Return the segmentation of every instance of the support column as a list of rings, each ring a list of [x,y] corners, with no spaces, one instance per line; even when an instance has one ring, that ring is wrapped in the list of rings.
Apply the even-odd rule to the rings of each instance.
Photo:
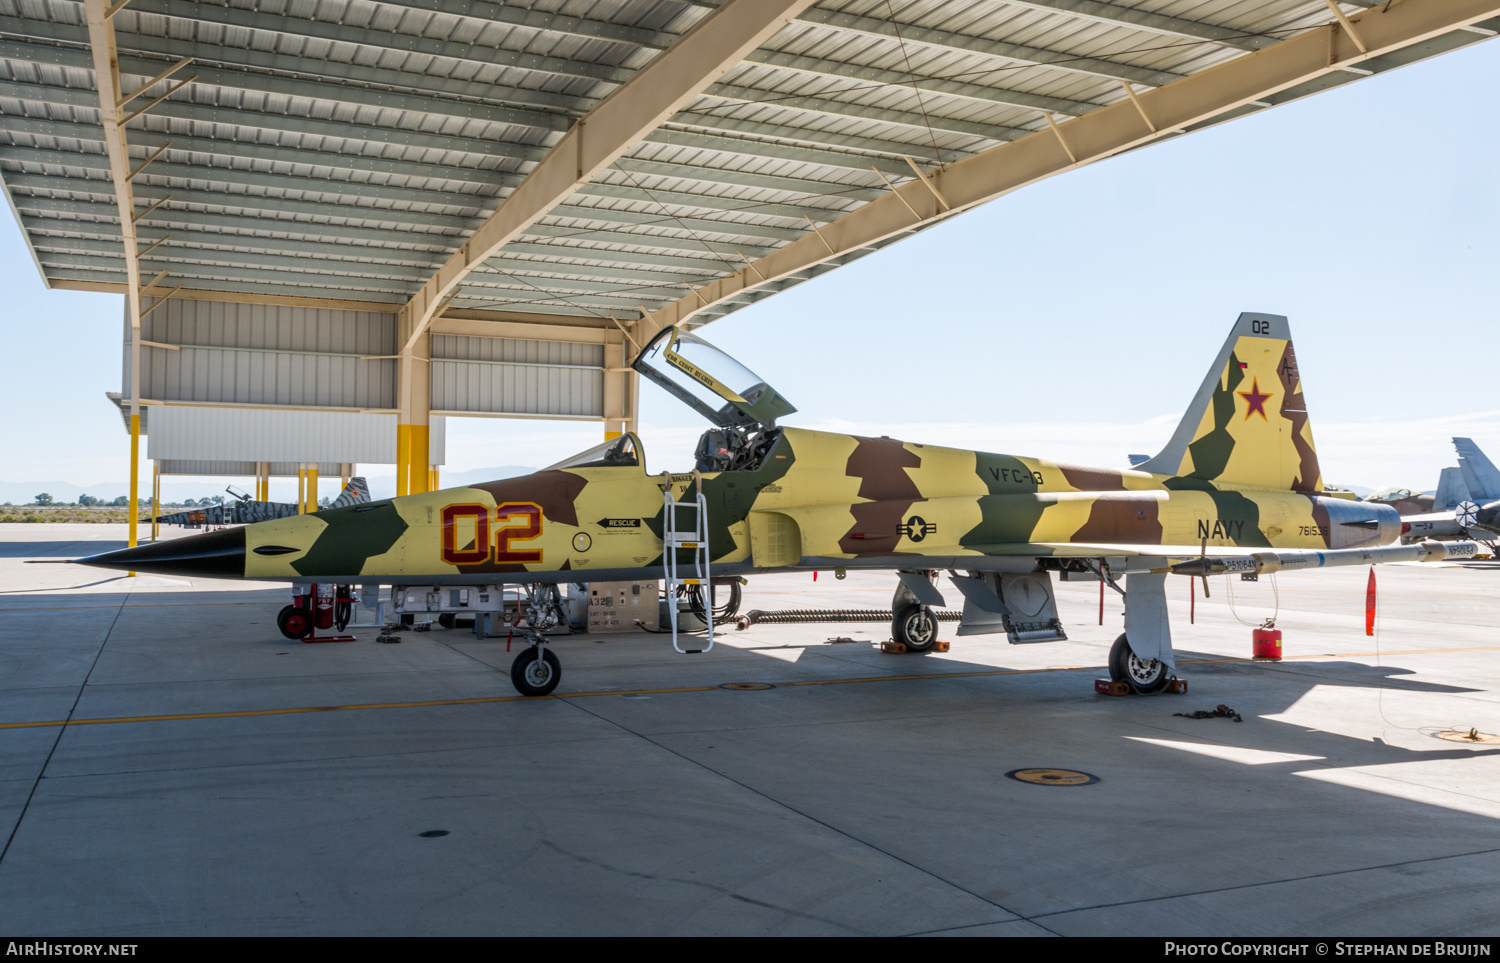
[[[139,496],[139,457],[140,423],[138,400],[139,394],[137,385],[132,383],[132,413],[130,417],[130,462],[129,499],[130,507],[128,541],[129,546],[133,547],[138,544]],[[138,339],[132,339],[132,352],[137,384],[139,371],[138,362]],[[133,331],[134,336],[139,334],[138,328]]]
[[[308,463],[306,470],[306,513],[313,513],[319,510],[318,491],[319,463]]]
[[[340,494],[346,486],[347,487],[353,475],[354,465],[349,463],[341,463],[341,475]]]
[[[153,483],[151,537],[152,542],[158,541],[159,536],[160,494],[160,468],[159,461],[153,460]]]
[[[624,366],[625,357],[630,348],[621,336],[617,343],[605,343],[604,348],[604,379],[603,402],[605,440],[610,440],[625,432],[637,431],[636,399],[638,392],[638,373]]]
[[[297,497],[296,501],[298,514],[304,514],[306,510],[306,463],[299,463],[298,468],[298,484]]]
[[[414,339],[410,337],[413,329],[412,312],[408,306],[402,310],[398,327],[399,339],[405,346],[398,357],[398,386],[399,406],[397,432],[397,496],[421,493],[430,490],[429,468],[430,464],[429,428],[430,422],[430,333],[424,330]]]
[[[257,462],[256,500],[261,501],[269,501],[269,462]]]

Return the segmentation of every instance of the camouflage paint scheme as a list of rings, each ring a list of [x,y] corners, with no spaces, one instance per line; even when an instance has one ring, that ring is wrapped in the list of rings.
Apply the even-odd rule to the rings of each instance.
[[[298,504],[240,499],[227,504],[212,505],[160,516],[153,520],[158,523],[197,527],[204,525],[225,525],[248,524],[298,515]],[[369,488],[365,478],[356,476],[350,479],[341,492],[330,504],[329,509],[370,502]],[[142,521],[149,522],[154,519],[146,518]]]
[[[1399,521],[1390,507],[1357,503],[1349,493],[1324,491],[1295,356],[1284,317],[1242,314],[1176,434],[1162,453],[1134,470],[1077,467],[1038,459],[785,427],[758,469],[701,475],[712,525],[709,541],[715,574],[835,567],[991,570],[1017,558],[1143,556],[1187,559],[1207,548],[1220,555],[1269,548],[1337,549],[1389,544],[1399,536]],[[661,577],[664,476],[647,474],[643,455],[638,465],[561,468],[485,484],[421,494],[250,525],[245,530],[245,578],[277,580],[455,584]],[[679,500],[695,491],[694,474],[676,474],[670,483]]]

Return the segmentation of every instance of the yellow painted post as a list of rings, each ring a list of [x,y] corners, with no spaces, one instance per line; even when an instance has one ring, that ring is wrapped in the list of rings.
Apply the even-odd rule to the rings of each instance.
[[[429,472],[423,470],[423,466],[430,466],[429,437],[429,427],[426,423],[403,426],[408,430],[408,494],[418,494],[430,490]]]
[[[411,430],[413,426],[406,424],[397,424],[397,469],[396,473],[397,495],[402,496],[410,494],[409,478],[411,466]]]
[[[440,475],[439,466],[430,464],[428,472],[428,491],[436,491],[440,489]]]
[[[158,541],[159,536],[160,494],[160,473],[159,462],[153,464],[152,530],[151,534],[152,542]]]
[[[139,493],[138,488],[140,425],[140,417],[138,413],[130,415],[130,429],[131,445],[129,491],[129,520],[128,545],[132,547],[138,544]]]
[[[306,471],[305,464],[299,464],[298,469],[298,491],[297,498],[298,514],[304,514],[306,507]]]
[[[319,471],[317,463],[310,463],[307,470],[307,513],[317,512],[319,508],[318,497],[318,477]]]

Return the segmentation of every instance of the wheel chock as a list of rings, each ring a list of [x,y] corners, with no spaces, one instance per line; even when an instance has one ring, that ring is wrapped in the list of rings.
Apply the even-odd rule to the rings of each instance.
[[[948,652],[950,649],[950,643],[946,641],[938,641],[934,643],[933,652]]]
[[[1167,683],[1164,689],[1165,692],[1176,694],[1186,694],[1188,690],[1188,684],[1186,679],[1170,679]]]
[[[904,654],[907,650],[906,644],[892,641],[881,642],[881,650],[883,653],[900,654]]]
[[[1106,679],[1096,679],[1094,685],[1096,693],[1108,696],[1125,696],[1130,694],[1130,686],[1124,682],[1118,682]]]

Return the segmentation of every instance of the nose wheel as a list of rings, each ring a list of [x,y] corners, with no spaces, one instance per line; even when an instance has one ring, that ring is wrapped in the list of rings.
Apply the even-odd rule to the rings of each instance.
[[[561,675],[561,667],[558,658],[540,642],[535,642],[516,656],[511,668],[512,682],[517,691],[523,696],[544,696],[550,694],[558,685]]]

